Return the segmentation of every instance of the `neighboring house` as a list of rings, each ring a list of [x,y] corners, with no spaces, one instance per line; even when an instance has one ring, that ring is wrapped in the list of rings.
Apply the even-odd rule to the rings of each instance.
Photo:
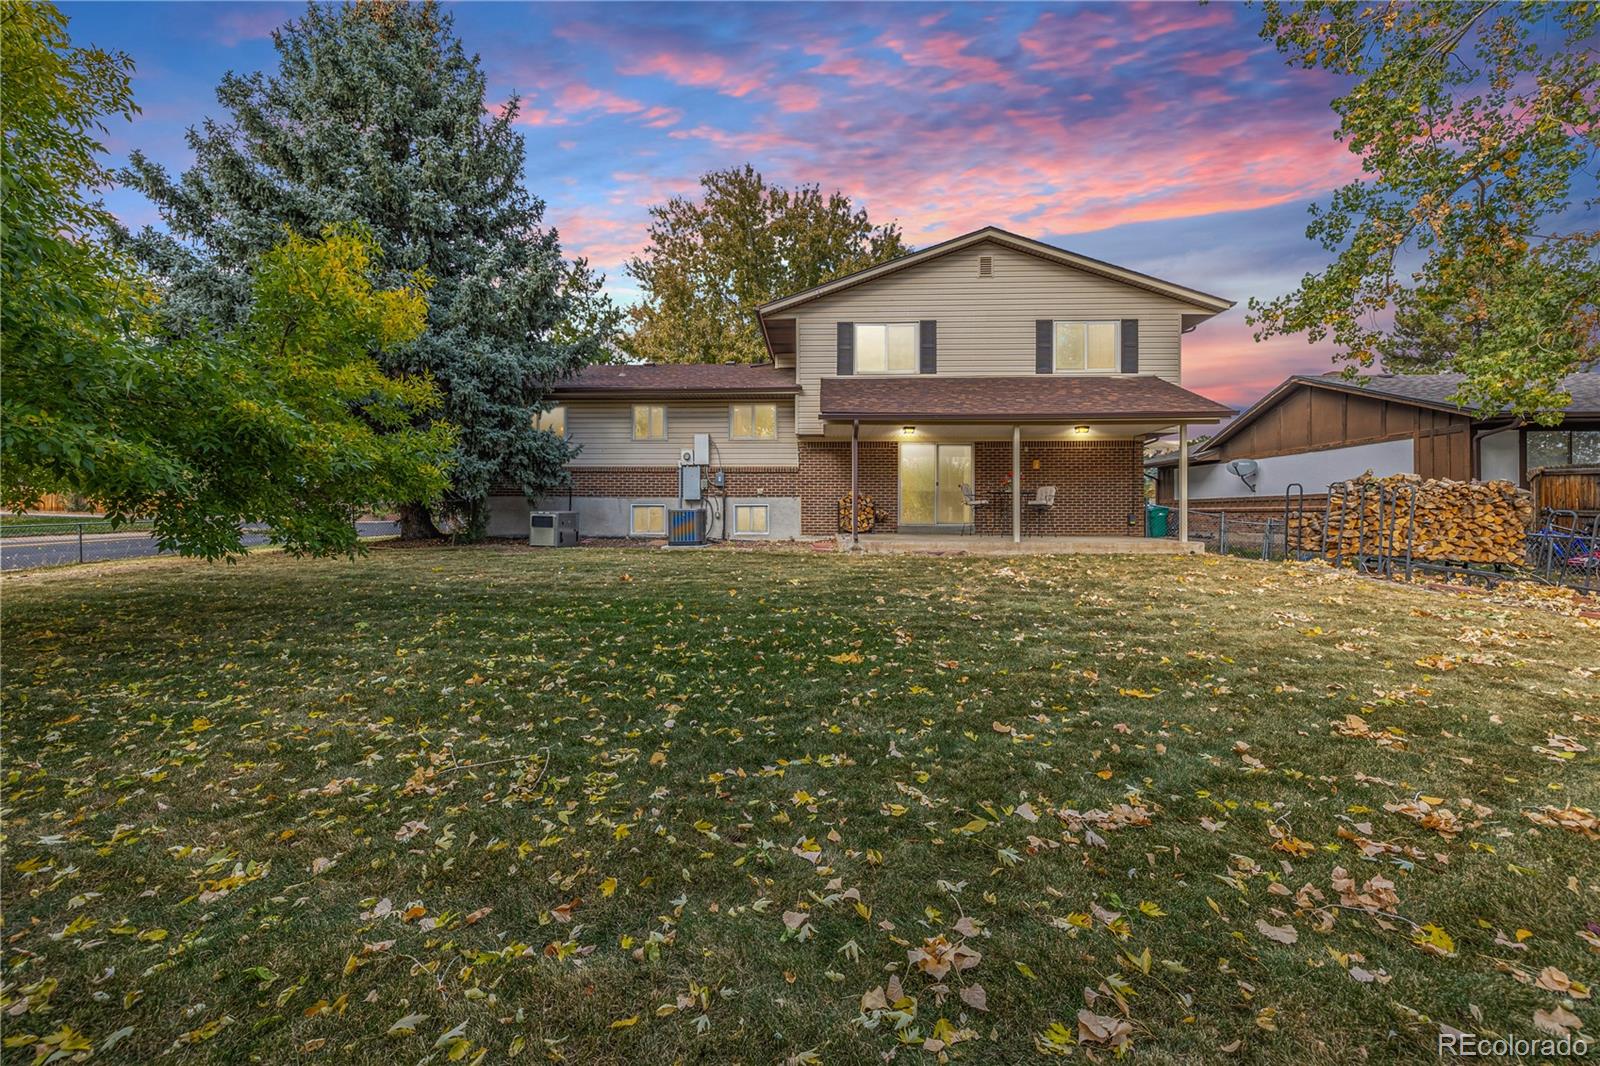
[[[1456,480],[1507,480],[1527,488],[1531,473],[1544,468],[1600,465],[1600,372],[1569,375],[1562,387],[1573,396],[1562,423],[1553,429],[1532,425],[1500,412],[1488,414],[1456,405],[1451,399],[1465,378],[1461,374],[1373,375],[1350,380],[1339,376],[1291,376],[1191,453],[1188,486],[1192,506],[1235,513],[1282,511],[1284,490],[1293,483],[1302,485],[1309,502],[1320,503],[1330,485],[1371,471],[1380,476],[1402,473]],[[1157,500],[1168,503],[1176,497],[1176,459],[1163,455],[1146,463],[1157,472]],[[1228,468],[1233,460],[1254,460],[1257,472],[1247,480]]]
[[[571,466],[573,503],[584,535],[662,537],[667,509],[678,505],[680,458],[700,433],[710,437],[703,471],[711,493],[712,536],[786,538],[831,536],[840,531],[841,502],[855,489],[876,508],[875,532],[1143,536],[1143,449],[1145,442],[1186,424],[1215,424],[1233,411],[1181,387],[1181,337],[1232,302],[990,227],[767,304],[759,310],[770,362],[758,365],[636,365],[591,367],[559,386],[549,421],[580,448]],[[519,495],[496,498],[491,533],[515,536],[526,531],[528,505]],[[1042,487],[1055,489],[1052,506],[1027,506]],[[535,502],[539,508],[567,506],[562,493]]]

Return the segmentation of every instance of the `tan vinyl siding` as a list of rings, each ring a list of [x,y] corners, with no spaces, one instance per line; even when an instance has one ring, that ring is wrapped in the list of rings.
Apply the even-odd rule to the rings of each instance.
[[[692,446],[694,433],[710,433],[713,466],[795,466],[798,462],[792,401],[786,398],[775,400],[737,400],[732,402],[775,403],[778,419],[776,440],[731,440],[728,401],[678,401],[653,399],[638,402],[666,406],[666,440],[633,440],[633,401],[567,400],[566,422],[570,440],[582,449],[570,465],[577,467],[676,466],[681,452]]]
[[[986,241],[795,308],[798,359],[797,382],[803,390],[796,402],[798,433],[821,433],[818,409],[820,379],[837,373],[836,323],[937,320],[937,372],[942,375],[1035,374],[1035,320],[1045,318],[1061,320],[1139,320],[1140,371],[1181,384],[1180,343],[1182,314],[1207,313],[1202,309],[1147,290],[1052,262]],[[993,276],[978,277],[978,256],[993,256]]]

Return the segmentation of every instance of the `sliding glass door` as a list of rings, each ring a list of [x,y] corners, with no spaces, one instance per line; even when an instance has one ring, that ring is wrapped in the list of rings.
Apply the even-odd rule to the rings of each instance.
[[[961,488],[973,486],[973,447],[965,444],[905,444],[900,445],[900,499],[899,526],[932,528],[947,527],[957,528],[971,524],[971,509],[966,502]]]

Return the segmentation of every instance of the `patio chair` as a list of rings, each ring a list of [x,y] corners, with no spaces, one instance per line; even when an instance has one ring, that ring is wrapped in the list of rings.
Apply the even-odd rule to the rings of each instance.
[[[1025,501],[1029,514],[1039,516],[1037,522],[1042,522],[1044,517],[1055,504],[1056,487],[1052,485],[1038,487],[1033,498]]]
[[[983,498],[977,497],[972,486],[964,484],[960,487],[963,498],[971,516],[969,527],[975,536],[977,520],[982,508],[987,507],[991,501]]]

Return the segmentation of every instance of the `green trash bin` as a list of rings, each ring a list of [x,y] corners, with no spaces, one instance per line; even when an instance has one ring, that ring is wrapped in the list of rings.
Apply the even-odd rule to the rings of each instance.
[[[1163,538],[1168,535],[1169,529],[1170,507],[1152,503],[1147,505],[1146,524],[1146,536],[1153,538]]]

